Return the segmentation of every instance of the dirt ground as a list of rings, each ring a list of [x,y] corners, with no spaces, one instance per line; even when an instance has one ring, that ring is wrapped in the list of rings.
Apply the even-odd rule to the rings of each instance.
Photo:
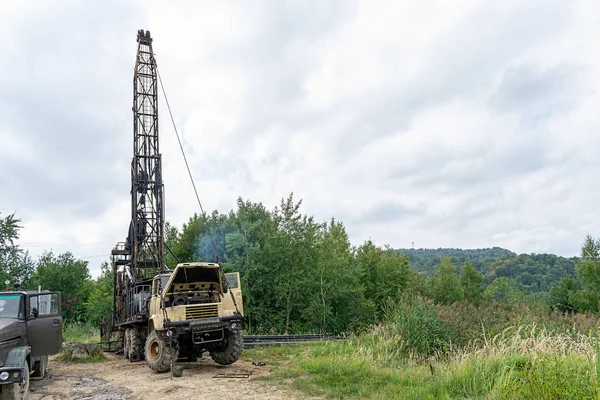
[[[272,383],[256,381],[257,377],[269,374],[269,366],[255,366],[249,361],[239,361],[231,366],[220,366],[208,359],[203,359],[195,363],[181,363],[184,367],[183,376],[178,378],[171,378],[170,373],[157,374],[152,372],[144,362],[131,363],[121,357],[108,353],[107,361],[96,363],[65,363],[51,358],[48,367],[48,376],[42,381],[31,381],[30,392],[27,398],[31,400],[85,399],[96,400],[149,399],[153,398],[182,400],[187,399],[285,399],[289,400],[302,398],[280,387],[275,387]],[[217,374],[247,374],[248,378],[216,378]]]

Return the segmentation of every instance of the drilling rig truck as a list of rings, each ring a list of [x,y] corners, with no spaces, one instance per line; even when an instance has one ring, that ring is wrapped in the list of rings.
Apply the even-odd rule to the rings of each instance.
[[[159,144],[157,67],[152,47],[152,39],[149,31],[138,30],[133,85],[133,157],[131,167],[131,221],[127,238],[112,250],[114,281],[114,289],[112,329],[121,333],[123,353],[131,362],[146,360],[149,367],[156,372],[167,372],[179,358],[195,362],[205,351],[219,364],[226,365],[234,362],[240,357],[243,348],[242,327],[243,308],[239,273],[224,274],[220,263],[204,262],[179,263],[172,271],[165,265],[164,220],[164,192]]]

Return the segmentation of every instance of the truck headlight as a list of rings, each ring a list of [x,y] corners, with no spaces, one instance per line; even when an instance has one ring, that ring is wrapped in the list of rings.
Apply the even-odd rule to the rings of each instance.
[[[5,381],[3,380],[7,380],[9,376],[9,373],[6,371],[4,371],[0,373],[0,380]]]

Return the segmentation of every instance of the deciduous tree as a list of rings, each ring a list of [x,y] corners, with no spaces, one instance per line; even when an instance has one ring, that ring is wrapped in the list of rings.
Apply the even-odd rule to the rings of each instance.
[[[450,304],[463,300],[464,296],[460,281],[456,274],[456,270],[450,258],[451,257],[443,257],[440,264],[438,276],[435,279],[433,285],[433,294],[435,303]]]
[[[461,273],[460,279],[460,283],[463,290],[465,300],[476,306],[479,306],[483,298],[483,286],[482,288],[483,276],[476,270],[475,270],[470,262],[466,262],[463,266]]]

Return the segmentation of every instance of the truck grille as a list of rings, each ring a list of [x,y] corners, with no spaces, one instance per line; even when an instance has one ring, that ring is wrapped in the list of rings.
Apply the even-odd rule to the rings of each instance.
[[[202,318],[215,317],[219,316],[220,304],[202,304],[198,305],[192,305],[186,307],[186,320],[193,319],[198,319]]]

